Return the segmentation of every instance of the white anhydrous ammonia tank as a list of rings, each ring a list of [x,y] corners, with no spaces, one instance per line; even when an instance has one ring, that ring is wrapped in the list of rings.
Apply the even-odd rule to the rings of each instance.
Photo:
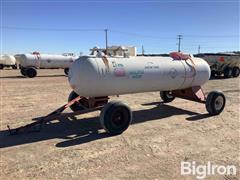
[[[9,66],[14,65],[16,64],[16,60],[14,56],[12,55],[1,55],[0,58],[0,64]]]
[[[75,61],[72,66],[69,73],[69,84],[78,95],[88,97],[94,97],[114,95],[143,92],[156,91],[160,91],[182,89],[194,86],[201,86],[210,78],[210,68],[205,60],[198,58],[194,58],[186,60],[175,60],[170,57],[142,57],[120,58],[116,58],[102,57],[104,58],[88,57],[84,56]]]
[[[21,54],[23,55],[18,55],[18,56],[17,60],[19,64],[21,64],[22,67],[27,67],[44,68],[69,68],[73,62],[75,60],[79,57],[75,56],[69,56],[59,55],[41,54]]]

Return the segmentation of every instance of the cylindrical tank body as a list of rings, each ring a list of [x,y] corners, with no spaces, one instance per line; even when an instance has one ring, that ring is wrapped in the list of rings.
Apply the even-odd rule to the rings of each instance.
[[[14,56],[12,55],[1,55],[0,58],[0,64],[8,66],[15,65],[16,64],[16,60]]]
[[[143,92],[171,90],[182,89],[190,87],[203,85],[210,77],[210,68],[205,60],[198,58],[192,58],[192,60],[175,60],[170,57],[142,57],[120,58],[104,58],[88,57],[84,56],[75,61],[70,69],[69,76],[69,82],[74,91],[81,96],[92,97],[115,95]]]
[[[75,56],[69,56],[59,55],[41,54],[22,54],[16,56],[17,58],[18,63],[23,67],[27,67],[44,68],[69,68],[74,61],[79,57]]]

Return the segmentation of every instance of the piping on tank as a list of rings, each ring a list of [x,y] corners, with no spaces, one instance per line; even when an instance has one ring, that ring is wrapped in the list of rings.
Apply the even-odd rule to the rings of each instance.
[[[70,70],[69,77],[69,81],[70,85],[77,94],[86,97],[93,97],[115,95],[143,92],[183,89],[190,87],[203,85],[210,77],[210,69],[208,64],[202,59],[198,58],[188,57],[184,60],[179,60],[175,57],[141,57],[119,58],[112,58],[106,57],[100,58],[84,56],[75,61]]]

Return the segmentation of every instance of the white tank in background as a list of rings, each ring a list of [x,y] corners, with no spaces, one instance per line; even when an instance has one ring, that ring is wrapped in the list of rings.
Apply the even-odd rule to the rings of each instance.
[[[170,57],[144,57],[116,58],[104,57],[100,58],[83,56],[74,62],[74,65],[70,68],[69,75],[69,81],[72,88],[78,95],[88,97],[95,97],[133,93],[155,91],[160,91],[182,89],[190,87],[203,85],[210,77],[210,68],[205,60],[198,58],[193,58],[186,60],[175,60]]]
[[[17,55],[15,56],[17,60],[21,67],[21,71],[22,75],[26,76],[31,78],[36,76],[37,74],[36,68],[37,69],[43,68],[48,69],[53,69],[60,68],[64,69],[65,74],[67,75],[68,73],[69,68],[76,59],[79,58],[78,56],[66,54],[60,55],[42,54],[38,53],[35,53],[31,54],[23,54]]]
[[[15,57],[12,55],[1,55],[0,58],[0,69],[3,69],[5,67],[12,67],[13,69],[17,69],[17,66]]]

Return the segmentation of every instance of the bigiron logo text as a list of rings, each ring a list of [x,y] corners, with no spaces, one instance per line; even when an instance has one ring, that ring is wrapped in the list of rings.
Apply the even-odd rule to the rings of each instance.
[[[237,171],[237,169],[235,165],[231,165],[223,166],[225,165],[220,165],[212,164],[209,160],[206,165],[198,164],[195,161],[189,162],[182,161],[181,164],[181,175],[192,175],[196,176],[197,179],[203,179],[207,177],[207,176],[220,175],[236,175]]]

